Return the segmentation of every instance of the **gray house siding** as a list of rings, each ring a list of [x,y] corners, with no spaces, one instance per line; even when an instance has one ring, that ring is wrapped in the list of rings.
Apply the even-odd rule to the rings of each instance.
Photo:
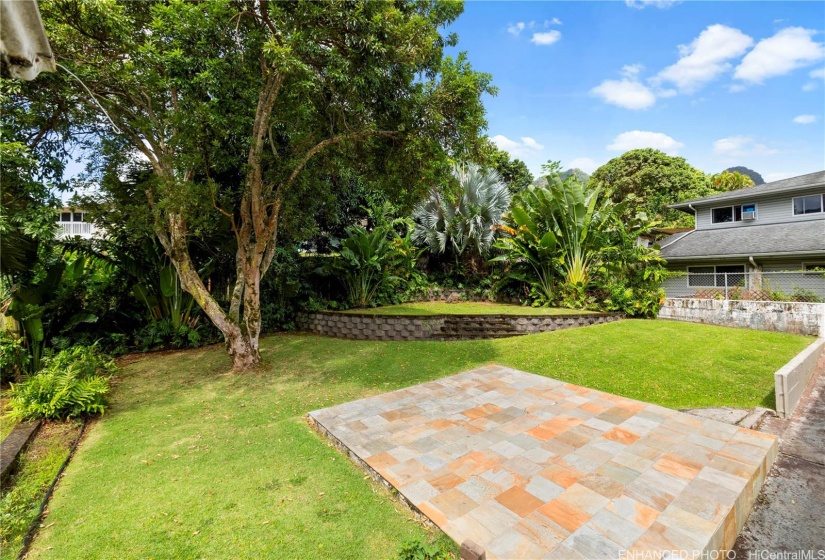
[[[782,223],[812,220],[825,220],[825,213],[811,214],[795,216],[793,212],[792,200],[797,196],[802,196],[812,194],[820,194],[825,192],[824,187],[818,187],[797,193],[792,196],[788,194],[777,194],[769,196],[754,196],[752,200],[719,201],[712,203],[704,203],[695,206],[697,212],[696,229],[712,229],[736,227],[745,227],[775,223]],[[755,220],[712,224],[712,209],[755,202],[757,207]]]

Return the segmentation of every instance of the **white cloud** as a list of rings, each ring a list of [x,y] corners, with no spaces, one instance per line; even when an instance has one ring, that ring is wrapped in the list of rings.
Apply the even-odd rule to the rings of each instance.
[[[809,72],[809,77],[815,79],[817,78],[825,80],[825,68],[820,68],[822,69],[816,69]]]
[[[538,32],[534,33],[530,41],[537,45],[551,45],[555,43],[561,39],[561,33],[557,30],[553,30],[545,32]]]
[[[762,83],[765,79],[785,74],[801,67],[807,66],[825,58],[825,44],[813,42],[812,37],[817,31],[796,27],[790,27],[781,30],[771,37],[760,41],[742,60],[735,70],[734,77],[750,83]]]
[[[671,8],[674,5],[679,3],[679,0],[625,0],[626,6],[638,9],[642,9],[648,6],[654,6],[661,9]]]
[[[716,140],[713,144],[714,153],[719,156],[730,158],[734,157],[757,156],[764,156],[776,154],[778,150],[769,147],[764,144],[758,142],[751,136],[740,135]]]
[[[622,75],[629,79],[636,78],[639,74],[644,68],[644,65],[638,63],[636,64],[626,65],[622,67]]]
[[[548,27],[552,25],[563,25],[562,21],[558,18],[554,17],[550,20],[545,20],[544,25],[546,27]]]
[[[793,119],[793,123],[800,124],[811,124],[816,122],[817,118],[815,115],[809,114],[805,114],[797,116]]]
[[[605,80],[600,85],[593,88],[590,93],[595,96],[602,98],[605,102],[628,109],[635,110],[645,109],[655,104],[656,100],[655,94],[643,84],[634,79],[625,79],[619,80]]]
[[[568,168],[577,168],[591,175],[599,166],[593,159],[586,157],[580,157],[572,160],[568,163]]]
[[[747,87],[741,84],[732,84],[727,90],[731,93],[736,93],[741,92],[747,90]]]
[[[510,24],[507,28],[507,31],[513,35],[517,36],[524,30],[525,26],[525,22],[518,22],[514,24]]]
[[[530,137],[521,137],[521,142],[510,139],[503,135],[495,135],[490,140],[499,148],[508,152],[511,156],[523,159],[544,150],[544,146],[539,143],[534,139]]]
[[[612,151],[626,151],[639,148],[652,148],[660,150],[671,155],[675,155],[684,144],[663,133],[648,131],[643,131],[635,130],[622,133],[616,136],[611,144],[605,148]]]
[[[675,84],[680,91],[687,93],[693,92],[732,68],[728,60],[741,56],[753,43],[753,39],[737,29],[717,24],[706,27],[689,45],[679,45],[680,59],[674,64],[663,69],[652,81],[656,84],[666,81]]]

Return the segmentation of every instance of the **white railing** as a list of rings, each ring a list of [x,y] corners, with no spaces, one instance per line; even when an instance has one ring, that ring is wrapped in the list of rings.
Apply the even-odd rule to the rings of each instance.
[[[79,236],[85,238],[90,238],[96,236],[97,232],[97,228],[92,223],[86,222],[57,222],[58,229],[57,236],[61,238],[66,237],[72,237]]]
[[[735,300],[768,301],[825,302],[825,271],[752,272],[722,272],[690,273],[666,280],[663,286],[670,297]]]

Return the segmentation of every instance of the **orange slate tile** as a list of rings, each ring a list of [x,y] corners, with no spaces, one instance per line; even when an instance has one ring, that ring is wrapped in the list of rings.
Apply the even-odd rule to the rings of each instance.
[[[468,410],[466,410],[461,413],[471,419],[474,419],[489,415],[503,410],[503,408],[496,405],[489,403],[484,404]]]
[[[634,433],[619,427],[616,427],[605,433],[604,433],[603,437],[626,445],[630,445],[639,439],[639,436]]]
[[[441,418],[428,422],[427,425],[432,428],[439,431],[446,429],[455,425],[455,423],[451,421],[444,419]]]
[[[368,464],[375,469],[380,471],[381,470],[394,465],[400,462],[391,455],[386,452],[383,452],[378,454],[371,456],[365,459]]]
[[[568,503],[561,500],[555,499],[541,506],[538,511],[571,533],[575,531],[590,519],[590,515],[578,508]]]
[[[496,497],[497,501],[521,517],[525,517],[543,505],[544,502],[523,489],[519,487],[512,487]]]
[[[668,454],[657,461],[652,467],[661,472],[686,480],[692,480],[702,469],[701,465],[685,459],[677,457],[672,454]]]
[[[539,472],[539,475],[551,481],[564,488],[567,488],[582,478],[585,475],[577,470],[578,469],[557,464],[549,466],[543,470]]]
[[[428,480],[429,484],[441,492],[448,490],[466,481],[461,477],[451,472],[447,473]]]
[[[560,415],[535,427],[527,431],[527,433],[543,441],[553,438],[565,431],[583,422],[583,419],[565,415]]]
[[[594,414],[598,414],[610,407],[600,405],[592,402],[588,402],[580,406],[581,409]]]
[[[380,414],[380,416],[386,419],[387,421],[392,422],[396,420],[400,419],[405,415],[401,411],[397,410],[391,410]]]
[[[440,527],[444,527],[447,522],[446,516],[428,502],[425,501],[417,506],[420,512],[428,518],[435,524]]]

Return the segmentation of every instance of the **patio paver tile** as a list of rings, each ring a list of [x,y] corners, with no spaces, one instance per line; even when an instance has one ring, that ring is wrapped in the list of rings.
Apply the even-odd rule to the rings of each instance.
[[[540,558],[578,560],[585,558],[618,558],[620,551],[710,550],[731,545],[775,456],[776,438],[583,387],[492,365],[427,383],[310,413],[310,417],[345,448],[362,459],[420,511],[455,540],[472,539],[486,549],[489,558]]]

